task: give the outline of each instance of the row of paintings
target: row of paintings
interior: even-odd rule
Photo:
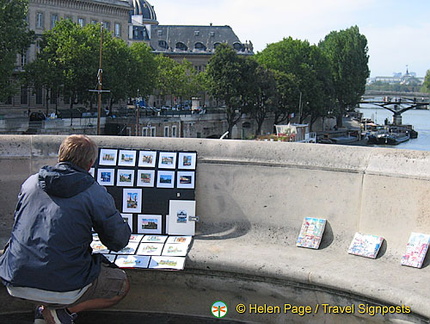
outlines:
[[[120,213],[126,223],[127,222],[132,231],[136,228],[138,234],[161,234],[164,232],[163,215],[159,214],[141,214],[142,204],[141,193],[134,195],[136,189],[126,190],[125,188],[124,193],[126,196],[123,201],[123,209],[124,213]],[[195,216],[195,201],[181,200],[169,200],[169,214],[165,216],[165,221],[166,233],[180,235],[194,235],[195,231],[195,221],[193,220]],[[137,213],[136,217],[134,217],[133,213]]]
[[[94,233],[91,245],[94,253],[101,253],[111,262],[122,268],[138,268],[161,269],[181,270],[184,268],[185,258],[187,256],[192,240],[192,236],[178,236],[156,235],[148,235],[132,234],[126,247],[117,252],[111,251],[100,241],[98,235]]]
[[[401,259],[401,264],[407,266],[418,268],[422,267],[430,242],[430,235],[412,232],[410,236],[407,245],[406,250]],[[325,219],[306,217],[303,222],[298,238],[296,242],[296,246],[308,248],[318,249],[322,239],[325,227],[326,221]],[[369,234],[365,234],[357,232],[354,236],[348,249],[348,253],[351,254],[375,259],[376,258],[384,240],[384,238],[380,236]]]
[[[99,165],[104,166],[119,166],[136,167],[134,166],[149,168],[154,168],[157,166],[161,169],[177,169],[195,170],[196,166],[196,160],[197,152],[162,152],[146,150],[136,151],[138,150],[108,149],[100,149],[99,160]]]
[[[90,172],[100,185],[107,186],[130,187],[148,187],[167,188],[190,189],[195,189],[195,171],[184,171],[150,170],[118,169],[98,168],[96,173],[95,168],[91,168]],[[115,179],[115,174],[116,176],[116,182]]]

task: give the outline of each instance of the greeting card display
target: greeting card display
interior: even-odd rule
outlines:
[[[296,242],[296,246],[315,249],[318,249],[322,239],[323,233],[325,228],[326,220],[324,219],[320,219],[316,218],[306,217],[303,222],[298,238]]]
[[[380,236],[372,235],[368,234],[364,234],[357,232],[354,236],[348,250],[348,253],[365,257],[372,258],[376,258],[384,239]]]
[[[407,245],[405,254],[401,257],[401,264],[407,266],[421,268],[423,263],[429,246],[430,240],[430,235],[419,233],[412,232],[409,238]]]
[[[94,253],[101,253],[111,262],[122,268],[142,268],[172,270],[180,270],[184,268],[185,260],[192,242],[192,236],[180,236],[152,235],[132,234],[126,247],[117,252],[109,251],[107,247],[102,244],[97,234],[94,234],[91,245]]]

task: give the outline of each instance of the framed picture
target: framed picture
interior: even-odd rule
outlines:
[[[119,153],[118,165],[121,166],[130,166],[134,167],[136,164],[136,154],[137,152],[133,150],[120,150]]]
[[[158,171],[157,182],[157,187],[160,188],[174,188],[175,172],[173,171]]]
[[[140,214],[137,218],[137,231],[138,233],[149,234],[161,234],[162,232],[162,215],[152,215]]]
[[[115,166],[117,162],[117,150],[115,149],[102,149],[100,150],[99,161],[99,165],[106,165]]]
[[[118,169],[117,172],[117,186],[122,186],[133,187],[134,183],[134,178],[135,170],[131,169]]]
[[[159,160],[158,165],[159,168],[170,169],[175,169],[176,167],[176,159],[177,153],[173,152],[160,152]]]
[[[124,222],[128,223],[129,226],[132,232],[133,232],[133,215],[131,214],[127,214],[121,213],[122,219],[123,217]]]
[[[114,169],[98,169],[97,174],[97,180],[100,185],[107,186],[113,186],[114,184]]]
[[[138,166],[141,167],[148,167],[155,168],[156,164],[156,160],[157,152],[155,151],[140,151],[139,154]]]
[[[137,186],[140,187],[154,187],[155,179],[155,170],[138,170],[137,179]]]
[[[132,188],[134,189],[123,189],[123,212],[130,213],[141,213],[142,207],[142,189],[138,189]]]
[[[180,152],[178,155],[178,168],[181,169],[186,169],[195,170],[196,166],[196,160],[197,154],[195,153]]]
[[[195,235],[195,221],[191,220],[195,216],[196,206],[195,201],[191,200],[169,200],[169,211],[168,226],[165,227],[168,228],[167,233],[171,235]]]
[[[195,172],[193,171],[178,171],[177,174],[177,188],[184,189],[194,189],[195,187]]]

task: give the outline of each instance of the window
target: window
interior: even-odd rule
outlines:
[[[163,30],[159,29],[158,28],[157,33],[159,37],[163,35]]]
[[[158,44],[160,48],[167,49],[168,47],[167,42],[164,40],[159,40]]]
[[[43,29],[44,23],[44,16],[42,12],[37,12],[36,15],[36,29]]]
[[[177,126],[175,125],[173,126],[172,127],[172,137],[178,137],[177,132]]]
[[[156,127],[151,127],[150,130],[150,135],[151,137],[155,137],[156,135]]]
[[[22,87],[21,90],[21,104],[27,104],[28,102],[28,91],[27,87]]]
[[[148,127],[143,127],[142,130],[142,136],[148,136]]]
[[[169,126],[165,126],[164,129],[164,137],[169,137],[169,132],[170,134],[169,130]]]
[[[27,61],[27,53],[26,51],[22,53],[21,54],[21,60],[20,64],[22,68],[23,67],[26,65]]]
[[[54,28],[59,19],[58,18],[58,14],[52,14],[51,17],[51,26],[50,24],[51,29]]]
[[[83,18],[78,18],[77,22],[80,27],[84,27],[85,25],[85,19]]]
[[[196,50],[201,51],[206,51],[206,46],[202,43],[201,42],[197,42],[194,47]]]
[[[215,32],[211,31],[210,33],[210,37],[215,37]]]
[[[40,87],[39,86],[36,90],[36,104],[41,105],[43,103],[42,100],[43,97],[42,92],[42,88]]]
[[[188,48],[184,43],[180,42],[179,41],[176,45],[176,49],[183,51],[187,51],[188,49]]]
[[[119,23],[115,23],[114,26],[114,36],[116,37],[120,37],[121,35],[121,24]]]
[[[109,31],[110,29],[110,22],[102,22],[103,27],[107,30]]]

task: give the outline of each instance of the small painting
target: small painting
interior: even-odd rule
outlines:
[[[100,185],[107,186],[113,186],[114,184],[114,169],[98,169],[97,176],[97,180]]]
[[[196,166],[196,158],[197,154],[195,153],[180,152],[178,156],[178,168],[181,169],[186,169],[195,170]]]
[[[142,207],[142,189],[136,189],[132,188],[134,189],[123,189],[123,212],[134,213],[141,213]]]
[[[144,215],[138,215],[137,222],[137,232],[139,233],[148,234],[152,233],[153,234],[161,234],[162,232],[162,215],[148,215],[142,214]]]
[[[157,182],[157,187],[160,188],[174,188],[175,172],[173,171],[158,171]]]
[[[118,165],[121,166],[129,166],[134,167],[136,164],[136,154],[137,152],[133,150],[120,150],[119,152],[119,156]]]
[[[117,150],[115,149],[102,149],[101,148],[100,153],[99,165],[106,165],[115,166],[117,162]]]
[[[155,174],[155,170],[138,170],[137,179],[137,186],[140,187],[154,187],[155,179],[154,181]]]
[[[140,151],[139,153],[139,157],[138,166],[141,167],[149,167],[154,168],[156,165],[156,160],[157,152],[155,151]]]
[[[177,172],[177,188],[184,189],[194,189],[195,187],[195,172],[191,171],[181,171]]]
[[[121,187],[133,187],[134,183],[134,175],[135,171],[130,169],[118,169],[117,174],[117,186]]]
[[[158,166],[159,168],[168,169],[175,169],[176,167],[176,158],[177,154],[174,152],[160,152],[160,156]]]

